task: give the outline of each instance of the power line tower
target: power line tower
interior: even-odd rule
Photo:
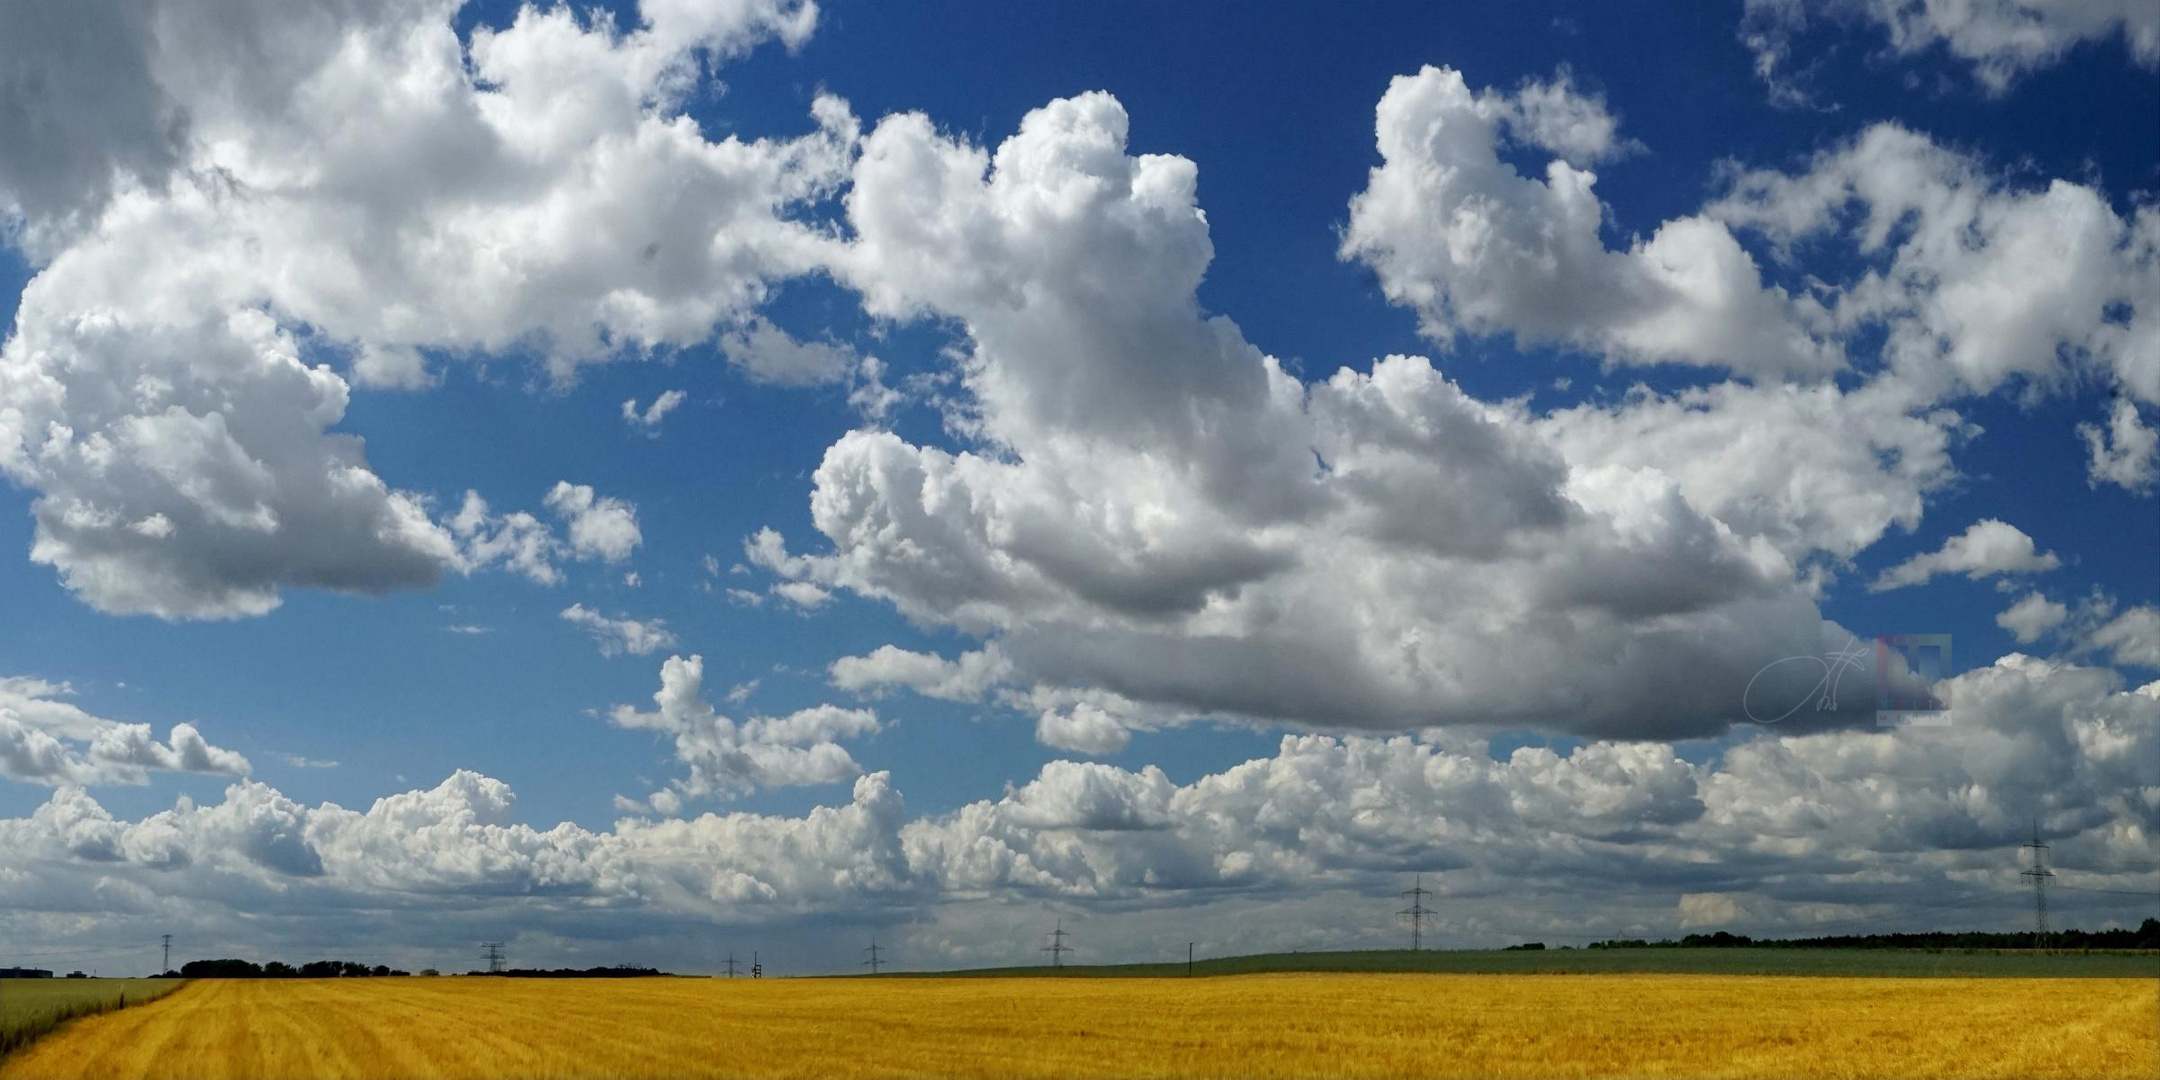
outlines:
[[[162,935],[163,951],[163,966],[160,973],[172,970],[170,964],[170,948],[173,935],[167,934]]]
[[[863,962],[865,966],[870,967],[873,975],[877,974],[883,962],[880,957],[881,949],[873,937],[870,945],[864,951],[868,953],[869,959]]]
[[[733,956],[731,951],[725,962],[727,966],[726,976],[731,979],[736,977],[737,960]]]
[[[1398,894],[1412,900],[1412,905],[1397,914],[1409,916],[1412,924],[1412,951],[1420,951],[1422,947],[1422,922],[1425,917],[1438,912],[1424,905],[1423,897],[1435,894],[1431,891],[1422,889],[1422,875],[1418,875],[1414,880],[1414,888]]]
[[[2021,871],[2021,876],[2030,879],[2034,890],[2035,906],[2035,948],[2044,948],[2049,931],[2047,910],[2046,887],[2048,879],[2056,875],[2044,865],[2044,854],[2049,848],[2040,838],[2036,820],[2032,840],[2022,845],[2020,850],[2029,849],[2033,852],[2031,866]]]
[[[1069,934],[1062,930],[1062,920],[1060,919],[1051,935],[1052,943],[1039,949],[1051,954],[1053,967],[1062,967],[1062,958],[1063,954],[1073,951],[1073,947],[1064,944],[1064,940]]]
[[[488,965],[488,973],[502,973],[505,969],[504,943],[498,942],[482,942],[481,947],[482,951],[481,955]]]

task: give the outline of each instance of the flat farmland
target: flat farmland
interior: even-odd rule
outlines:
[[[2160,1072],[2160,984],[2148,979],[1866,978],[1681,975],[1466,975],[1274,974],[1196,979],[903,978],[763,981],[695,979],[589,980],[426,979],[198,981],[156,1002],[74,1022],[0,1062],[0,1078],[306,1078],[311,1077],[1293,1077],[2150,1077]]]
[[[175,990],[182,983],[176,979],[0,979],[0,1055],[72,1019],[145,1001]]]

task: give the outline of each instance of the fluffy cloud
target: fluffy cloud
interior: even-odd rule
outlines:
[[[565,535],[559,536],[549,524],[525,510],[498,515],[477,492],[467,491],[458,511],[443,523],[454,544],[450,565],[465,575],[500,566],[542,585],[556,585],[563,579],[558,562],[569,559],[618,563],[626,560],[643,541],[634,504],[622,499],[598,495],[592,487],[561,481],[545,494],[542,503],[564,523]]]
[[[1740,35],[1755,55],[1757,72],[1771,85],[1774,100],[1805,104],[1808,94],[1789,67],[1795,39],[1807,29],[1811,18],[1841,23],[1862,22],[1885,33],[1890,51],[1908,56],[1940,48],[1969,65],[1982,86],[1993,95],[2005,94],[2024,75],[2055,64],[2080,43],[2109,40],[2120,34],[2133,60],[2146,67],[2160,64],[2160,13],[2138,0],[1968,0],[1952,3],[1888,0],[1747,0]]]
[[[78,789],[63,788],[29,817],[0,821],[0,928],[54,927],[43,911],[153,919],[255,943],[289,925],[302,943],[328,940],[336,921],[420,911],[457,929],[478,918],[518,928],[528,954],[595,937],[685,966],[683,925],[746,925],[839,967],[853,961],[811,939],[869,903],[910,922],[915,963],[999,957],[937,944],[935,926],[984,895],[1035,913],[1029,899],[1095,918],[1092,945],[1103,960],[1143,954],[1161,912],[1242,898],[1255,931],[1302,943],[1303,904],[1333,904],[1355,930],[1338,947],[1393,939],[1384,899],[1400,874],[1419,871],[1448,898],[1435,932],[1458,944],[1491,944],[1524,936],[1670,933],[1680,925],[1805,934],[1812,924],[1909,926],[1946,906],[2005,922],[2024,910],[2024,890],[2004,860],[2038,819],[2078,922],[2139,917],[2135,904],[2080,890],[2149,888],[2150,841],[2160,822],[2160,684],[2128,691],[2110,671],[2013,656],[1947,681],[1948,727],[1757,734],[1696,765],[1659,743],[1591,743],[1566,753],[1530,746],[1496,759],[1478,739],[1285,736],[1276,752],[1179,786],[1157,769],[1054,761],[1025,783],[946,813],[910,818],[886,773],[858,776],[849,800],[796,817],[734,813],[655,821],[631,816],[607,831],[519,824],[508,786],[470,771],[359,810],[297,804],[260,783],[235,783],[217,805],[181,804],[136,822],[118,821]],[[269,907],[318,913],[274,927],[219,922]],[[661,714],[694,715],[698,707],[663,691]],[[409,940],[384,921],[384,941]]]
[[[1589,733],[1713,730],[1735,713],[1746,680],[1771,659],[1824,652],[1845,638],[1821,620],[1767,526],[1748,536],[1708,515],[1662,467],[1569,457],[1521,410],[1472,400],[1423,358],[1396,356],[1304,386],[1246,341],[1231,320],[1202,314],[1192,296],[1211,252],[1187,160],[1124,153],[1127,118],[1113,98],[1095,93],[1035,110],[993,156],[908,114],[884,119],[866,139],[845,203],[854,239],[833,261],[875,314],[955,319],[972,345],[961,370],[969,448],[916,447],[891,432],[853,431],[831,446],[814,476],[811,515],[830,552],[794,553],[769,529],[749,541],[749,560],[783,581],[887,599],[915,620],[994,637],[1018,684],[1067,696],[1039,713],[1053,744],[1099,751],[1120,744],[1137,708],[1146,727],[1206,714],[1385,729],[1440,723],[1561,723]],[[916,661],[904,682],[943,683],[941,665]],[[871,667],[848,662],[847,678],[869,684]],[[1891,434],[1925,449],[1934,432]],[[1903,467],[1925,474],[1931,458],[1918,452]],[[1865,445],[1842,452],[1879,461]]]
[[[127,724],[100,718],[63,699],[73,692],[67,685],[26,677],[0,677],[0,777],[45,785],[145,784],[151,770],[233,776],[247,776],[251,765],[240,754],[209,744],[193,724],[175,724],[165,742],[157,741],[148,724]]]
[[[1828,283],[1831,318],[1841,335],[1879,328],[1888,334],[1880,352],[1896,384],[1915,405],[2018,383],[2035,394],[2068,385],[2086,372],[2108,379],[2141,401],[2160,402],[2160,233],[2160,208],[2141,205],[2125,217],[2094,187],[2057,179],[2038,189],[2017,188],[1976,159],[1895,124],[1876,124],[1850,142],[1819,152],[1802,172],[1744,171],[1730,178],[1730,191],[1709,208],[1709,215],[1760,236],[1783,254],[1802,243],[1852,254],[1860,271],[1848,281]]]
[[[1673,220],[1624,251],[1608,250],[1600,235],[1605,211],[1592,190],[1597,176],[1583,167],[1612,145],[1614,124],[1599,101],[1575,95],[1567,84],[1527,83],[1517,95],[1472,91],[1454,69],[1426,67],[1418,75],[1395,78],[1377,108],[1378,145],[1383,162],[1352,202],[1340,253],[1373,269],[1388,299],[1417,311],[1424,334],[1445,345],[1459,333],[1513,335],[1520,344],[1557,343],[1629,363],[1674,363],[1721,367],[1752,376],[1828,373],[1842,365],[1841,350],[1812,331],[1822,312],[1808,300],[1765,285],[1754,261],[1722,223],[1701,215]],[[1510,144],[1551,152],[1543,178],[1525,177],[1499,155]]]
[[[585,631],[597,642],[603,655],[613,656],[625,653],[642,656],[677,644],[676,636],[658,619],[643,621],[630,618],[610,618],[578,602],[560,612],[560,618]]]
[[[801,342],[765,319],[755,319],[722,338],[720,345],[730,362],[741,368],[754,380],[785,385],[813,385],[842,381],[861,366],[861,358],[850,348],[828,342]]]
[[[497,516],[479,493],[468,490],[458,512],[446,523],[458,542],[458,566],[468,572],[500,564],[542,585],[558,584],[562,578],[555,562],[563,546],[550,527],[528,512],[517,511]]]
[[[47,304],[67,266],[55,265],[26,288],[16,329],[0,349],[0,472],[41,492],[31,506],[37,522],[31,558],[57,568],[68,587],[101,611],[175,618],[256,616],[277,607],[280,587],[301,586],[370,593],[432,584],[455,556],[452,539],[415,498],[389,488],[367,468],[358,437],[325,433],[347,408],[347,385],[326,367],[305,363],[300,342],[266,315],[250,310],[158,327],[131,304],[57,313]]]
[[[1998,575],[2042,573],[2060,567],[2060,559],[2052,553],[2039,552],[2030,536],[2017,528],[1993,518],[1977,521],[1962,534],[1949,538],[1937,551],[1921,553],[1883,571],[1869,587],[1870,591],[1879,592],[1923,584],[1938,574],[1962,574],[1972,581]]]
[[[1727,382],[1661,394],[1637,387],[1615,405],[1585,404],[1554,410],[1537,425],[1568,460],[1586,465],[1606,463],[1649,469],[1671,476],[1687,500],[1741,535],[1760,538],[1797,563],[1818,552],[1843,561],[1873,545],[1892,528],[1912,531],[1921,523],[1928,495],[1957,477],[1949,452],[1967,434],[1967,425],[1948,409],[1913,415],[1903,394],[1876,382],[1845,392],[1833,385],[1751,385]]]
[[[544,504],[566,522],[569,550],[580,558],[595,558],[611,563],[623,561],[642,543],[642,534],[637,523],[635,506],[622,499],[597,496],[593,488],[561,481],[545,496]]]
[[[2050,600],[2038,592],[2026,594],[1995,618],[1996,625],[2011,632],[2020,644],[2030,644],[2064,623],[2068,617],[2068,606]]]
[[[2077,433],[2087,446],[2089,482],[2096,487],[2102,483],[2111,483],[2136,494],[2149,494],[2160,477],[2160,430],[2145,424],[2135,402],[2127,398],[2116,398],[2106,428],[2087,423],[2078,424]]]
[[[773,280],[812,268],[818,231],[785,219],[791,207],[823,196],[844,173],[855,135],[844,104],[821,97],[811,133],[795,139],[711,141],[675,107],[712,62],[773,38],[799,45],[815,19],[809,3],[646,4],[633,31],[565,8],[523,8],[508,28],[479,27],[461,42],[453,0],[352,3],[229,0],[217,19],[180,4],[91,4],[83,17],[9,12],[0,136],[13,148],[72,147],[10,155],[0,166],[0,196],[19,216],[18,240],[37,268],[0,356],[0,473],[36,492],[34,555],[94,607],[180,618],[260,615],[290,586],[374,593],[429,584],[460,564],[457,543],[420,500],[372,473],[360,438],[341,432],[351,382],[414,386],[427,381],[426,356],[531,349],[562,379],[586,362],[703,341],[752,312]]]
[[[884,645],[867,655],[838,658],[828,667],[832,685],[851,691],[876,694],[891,686],[901,686],[927,697],[958,702],[979,702],[990,688],[1006,678],[1011,668],[995,645],[968,652],[950,661],[934,655]]]
[[[2160,606],[2147,605],[2129,608],[2109,617],[2109,607],[2103,604],[2090,613],[2095,623],[2082,634],[2081,648],[2111,654],[2114,664],[2160,670]]]
[[[737,795],[761,788],[834,783],[857,776],[862,771],[838,740],[869,735],[881,729],[874,711],[821,705],[779,717],[756,717],[739,722],[716,712],[703,697],[703,657],[673,656],[663,663],[654,712],[641,712],[628,705],[617,705],[610,713],[611,722],[625,729],[654,731],[672,739],[675,758],[689,773],[647,801],[665,814],[679,809],[683,799]]]

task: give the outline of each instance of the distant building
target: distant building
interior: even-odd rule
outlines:
[[[33,978],[51,978],[55,975],[51,970],[31,968],[10,968],[0,968],[0,979]]]

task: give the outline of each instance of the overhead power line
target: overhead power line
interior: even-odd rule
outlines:
[[[1422,874],[1414,878],[1414,888],[1399,894],[1412,900],[1411,906],[1397,913],[1410,917],[1412,932],[1411,951],[1420,951],[1422,947],[1422,922],[1428,915],[1437,914],[1436,910],[1425,906],[1423,902],[1424,897],[1435,894],[1422,888]]]
[[[2019,873],[2030,880],[2034,891],[2035,913],[2035,947],[2044,946],[2048,935],[2048,925],[2046,887],[2049,879],[2056,875],[2044,865],[2044,854],[2049,847],[2042,841],[2035,820],[2032,840],[2020,847],[2032,851],[2032,861],[2030,867]]]
[[[1064,940],[1069,934],[1062,930],[1062,922],[1060,918],[1055,929],[1050,934],[1051,944],[1043,947],[1039,950],[1051,953],[1052,967],[1062,967],[1062,958],[1065,953],[1073,951],[1073,947],[1064,944]]]

